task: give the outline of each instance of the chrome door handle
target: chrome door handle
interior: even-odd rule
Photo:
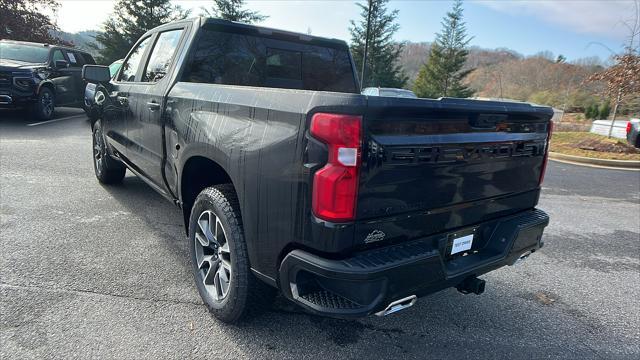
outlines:
[[[154,111],[156,111],[160,109],[160,104],[152,101],[147,103],[149,110]]]

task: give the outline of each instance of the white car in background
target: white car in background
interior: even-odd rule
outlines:
[[[416,94],[409,90],[397,88],[387,88],[373,87],[369,87],[362,90],[361,94],[365,95],[376,96],[390,97],[417,98]]]

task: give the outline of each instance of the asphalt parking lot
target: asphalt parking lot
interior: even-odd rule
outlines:
[[[507,267],[486,275],[487,291],[481,296],[459,294],[451,289],[420,300],[413,308],[384,318],[371,317],[355,321],[334,320],[304,314],[280,299],[269,312],[241,326],[227,326],[208,315],[197,294],[189,268],[187,247],[179,210],[130,173],[121,186],[102,187],[93,175],[89,124],[80,111],[74,109],[60,109],[57,121],[38,124],[15,113],[0,113],[0,359],[55,358],[233,358],[264,359],[299,358],[343,359],[542,358],[604,359],[640,358],[640,172],[588,168],[550,162],[539,207],[549,213],[552,221],[545,234],[546,246],[518,267]]]

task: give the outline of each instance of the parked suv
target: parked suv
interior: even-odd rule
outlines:
[[[0,40],[0,108],[25,108],[31,111],[36,118],[45,120],[52,118],[56,106],[62,105],[69,106],[83,106],[84,83],[81,77],[82,65],[96,63],[90,54],[76,49],[54,45],[4,40]]]
[[[182,209],[196,287],[209,310],[224,321],[232,322],[268,303],[276,291],[313,313],[337,317],[357,317],[372,314],[386,315],[413,305],[417,298],[452,286],[464,293],[482,294],[485,284],[480,275],[524,258],[543,246],[542,234],[549,217],[536,207],[545,170],[553,109],[529,104],[446,98],[438,99],[393,98],[361,95],[349,48],[346,42],[220,20],[200,18],[166,24],[144,34],[130,52],[113,80],[106,66],[84,66],[84,78],[105,94],[100,118],[93,122],[93,155],[96,178],[105,185],[120,182],[128,169]]]

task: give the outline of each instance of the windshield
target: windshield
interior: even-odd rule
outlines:
[[[418,97],[411,91],[402,89],[380,89],[379,94],[380,96],[391,97],[399,97],[414,98]]]
[[[42,46],[0,42],[0,59],[5,59],[33,63],[43,63],[47,62],[50,49]]]

